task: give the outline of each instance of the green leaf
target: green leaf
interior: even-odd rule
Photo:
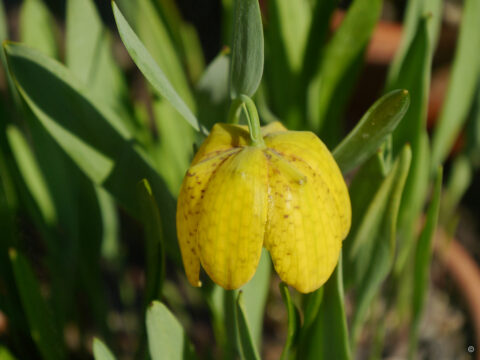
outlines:
[[[256,91],[262,78],[264,61],[264,48],[263,29],[261,15],[258,0],[236,0],[234,14],[234,24],[232,48],[232,54],[230,68],[230,95],[233,100],[242,94],[252,97]]]
[[[297,339],[300,326],[300,316],[298,311],[292,300],[289,292],[288,287],[285,283],[281,282],[279,286],[282,297],[287,309],[288,322],[287,323],[287,336],[285,344],[282,353],[281,358],[282,360],[290,358],[290,354],[296,344]]]
[[[97,99],[117,113],[131,132],[135,134],[135,125],[132,119],[132,110],[128,105],[130,100],[127,86],[121,70],[117,64],[113,55],[112,40],[110,34],[103,24],[96,8],[92,0],[67,0],[66,36],[66,65],[84,84],[88,85],[90,91]]]
[[[155,299],[160,298],[162,286],[165,274],[165,256],[163,242],[161,219],[159,209],[147,179],[143,179],[138,185],[138,190],[141,212],[141,217],[143,221],[145,236],[146,278],[145,293],[145,302],[149,303]]]
[[[56,41],[56,37],[54,24],[55,24],[54,20],[48,9],[42,0],[26,0],[22,5],[20,16],[20,38],[22,42],[32,47],[41,51],[48,56],[55,58],[58,56],[58,51]]]
[[[6,347],[0,345],[0,360],[16,360],[16,359],[10,352]],[[1,3],[0,6],[2,6]]]
[[[415,253],[414,270],[412,311],[413,315],[410,332],[410,347],[409,351],[410,357],[412,359],[417,347],[420,322],[429,285],[429,274],[433,249],[432,243],[436,228],[440,205],[440,201],[442,186],[442,168],[438,168],[431,202],[427,212],[425,225],[418,241]]]
[[[410,94],[410,107],[404,118],[394,132],[393,137],[393,153],[395,157],[407,142],[411,145],[412,153],[412,162],[400,208],[398,223],[399,235],[398,243],[397,260],[395,264],[395,273],[400,274],[403,269],[412,249],[417,221],[422,211],[428,186],[430,172],[429,161],[430,154],[426,124],[432,55],[432,49],[429,39],[428,26],[430,19],[422,16],[418,21],[416,33],[404,58],[397,77],[390,86],[396,88],[400,87],[408,90]]]
[[[302,65],[306,59],[306,51],[309,34],[312,30],[310,26],[316,15],[324,17],[316,11],[312,17],[312,6],[309,1],[303,0],[294,1],[284,0],[274,0],[268,2],[268,21],[265,28],[267,55],[265,67],[265,76],[267,88],[274,112],[291,128],[300,128],[301,119],[299,106],[304,103],[303,98],[305,94],[304,89],[306,85],[299,82],[303,69]],[[319,41],[315,43],[315,49],[321,49]],[[312,75],[313,71],[308,74],[308,82]],[[318,57],[314,68],[318,67]]]
[[[404,61],[413,40],[418,30],[420,22],[423,17],[428,16],[429,20],[427,26],[429,42],[433,52],[435,50],[442,21],[443,11],[443,0],[408,0],[403,22],[401,42],[395,54],[395,56],[389,68],[387,79],[387,88],[392,88],[391,84],[398,78],[400,69]]]
[[[471,184],[473,176],[473,170],[472,165],[466,155],[460,155],[455,158],[451,168],[446,188],[442,195],[441,206],[439,218],[439,222],[443,225],[447,225],[453,219],[458,206],[462,198],[465,194]]]
[[[432,146],[432,159],[431,166],[433,171],[445,160],[467,118],[475,97],[476,88],[480,74],[480,59],[477,55],[475,49],[480,48],[480,23],[477,16],[480,12],[480,0],[466,0],[464,4],[462,20],[459,37],[446,96],[442,110],[434,132]]]
[[[334,156],[339,166],[343,173],[347,173],[360,165],[372,155],[395,129],[407,111],[410,103],[410,97],[407,90],[395,90],[385,95],[374,103],[368,110],[356,126],[342,141],[333,151]]]
[[[95,360],[115,360],[115,357],[110,350],[100,339],[96,338],[94,338],[93,343],[93,352]]]
[[[146,78],[157,91],[170,102],[170,103],[184,118],[195,130],[200,131],[201,129],[197,119],[176,91],[162,70],[158,65],[127,22],[115,3],[116,2],[112,2],[113,11],[119,32],[123,42],[133,60]]]
[[[266,249],[262,249],[262,254],[255,274],[251,280],[241,288],[243,295],[244,306],[252,338],[257,346],[261,346],[262,342],[263,322],[270,281],[271,269],[271,262],[269,254]],[[238,337],[235,310],[235,303],[238,290],[228,291],[218,286],[214,286],[213,290],[207,295],[209,306],[212,313],[215,335],[219,343],[224,347],[226,355],[236,356]]]
[[[48,225],[52,226],[57,220],[57,215],[53,200],[44,176],[31,149],[23,135],[17,127],[13,125],[8,125],[6,131],[11,150],[23,179],[42,216],[43,220]]]
[[[343,285],[342,264],[342,257],[341,255],[336,268],[332,275],[323,287],[315,292],[318,294],[323,290],[323,297],[317,315],[309,327],[303,327],[300,332],[301,342],[298,348],[299,353],[297,358],[309,360],[350,360],[352,357],[348,337],[348,331],[345,310],[345,305]]]
[[[179,360],[194,359],[195,355],[192,347],[188,340],[184,331],[181,325],[163,303],[157,301],[153,301],[147,310],[146,321],[150,355],[153,360]]]
[[[363,216],[360,224],[351,231],[345,242],[350,242],[350,250],[347,260],[354,263],[349,267],[353,269],[356,293],[355,300],[356,304],[351,327],[351,344],[354,349],[370,304],[379,290],[382,283],[392,268],[395,250],[397,218],[401,199],[411,162],[411,150],[407,144],[402,151],[389,173],[382,182]],[[356,181],[368,182],[372,181],[364,176]],[[356,200],[353,194],[354,188],[358,186],[352,183],[352,203]]]
[[[161,213],[166,222],[174,224],[175,204],[164,183],[145,157],[119,119],[111,112],[100,104],[89,94],[87,89],[74,78],[64,66],[36,51],[20,45],[9,43],[4,45],[7,55],[10,72],[14,75],[18,90],[40,122],[65,152],[72,158],[75,163],[94,183],[103,187],[108,191],[135,217],[139,216],[138,202],[135,190],[137,183],[144,178],[149,180],[158,203],[162,204]],[[166,237],[171,240],[171,250],[175,252],[174,229],[166,228]]]
[[[29,323],[30,333],[39,351],[45,359],[53,360],[58,359],[64,359],[62,335],[53,318],[53,313],[41,295],[39,285],[31,268],[26,258],[13,248],[9,250],[9,255],[22,305]]]
[[[343,107],[347,98],[344,94],[349,90],[344,86],[340,87],[346,74],[350,73],[367,46],[370,36],[380,15],[382,4],[382,0],[355,0],[351,5],[341,25],[327,46],[323,55],[321,64],[311,86],[313,112],[308,117],[311,126],[314,131],[318,132],[327,121],[338,122],[338,118],[329,116],[329,112],[336,112]]]
[[[222,51],[208,66],[199,81],[196,87],[196,91],[200,121],[210,129],[216,122],[225,122],[225,116],[228,112],[228,106],[230,101],[229,94],[229,70],[230,62],[229,57],[226,51]]]
[[[240,291],[237,298],[236,315],[237,320],[238,332],[240,340],[242,358],[250,360],[250,359],[254,360],[255,359],[259,360],[260,358],[250,331],[246,313],[243,302],[242,291]]]

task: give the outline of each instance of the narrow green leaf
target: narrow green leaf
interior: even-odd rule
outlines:
[[[153,301],[147,310],[146,321],[150,355],[153,360],[177,360],[195,359],[194,351],[192,346],[189,342],[181,325],[163,303],[157,301]]]
[[[17,127],[13,125],[9,125],[7,128],[7,136],[11,150],[23,179],[41,214],[45,223],[51,226],[56,222],[57,218],[56,211],[51,194],[49,190],[44,176],[31,149],[23,135]]]
[[[234,26],[232,48],[232,55],[230,67],[230,95],[233,100],[242,94],[252,97],[259,86],[263,74],[264,56],[264,44],[262,20],[258,0],[236,0],[234,14]]]
[[[399,47],[391,64],[389,70],[387,77],[387,88],[392,88],[391,84],[398,78],[400,69],[404,61],[413,40],[417,32],[421,19],[427,15],[429,19],[427,26],[429,41],[432,51],[435,51],[443,16],[443,0],[409,0],[406,7],[402,30],[402,37]]]
[[[368,110],[356,126],[342,141],[333,151],[336,160],[343,173],[347,173],[360,165],[372,155],[395,129],[407,111],[410,103],[410,97],[407,90],[395,90],[385,95],[374,103]]]
[[[89,94],[87,89],[74,78],[64,66],[34,50],[20,45],[9,43],[4,45],[7,55],[10,72],[14,75],[17,87],[27,104],[48,132],[75,163],[94,183],[103,187],[108,191],[135,217],[139,216],[138,201],[135,189],[138,182],[144,178],[149,180],[158,203],[162,204],[161,213],[166,222],[174,224],[174,202],[163,181],[154,170],[139,148],[135,145],[128,131],[114,114],[100,104]],[[170,241],[172,253],[177,253],[174,228],[166,228],[167,237]],[[46,86],[50,91],[45,91]]]
[[[217,122],[225,122],[225,116],[228,112],[228,108],[230,100],[229,95],[229,70],[230,62],[229,57],[226,51],[222,51],[209,65],[201,77],[196,87],[196,91],[199,113],[198,115],[201,122],[210,128]]]
[[[176,91],[162,70],[157,64],[148,51],[134,32],[114,2],[112,2],[113,11],[119,32],[123,42],[133,60],[146,78],[157,91],[168,100],[171,104],[195,130],[200,131],[201,129],[197,119]]]
[[[312,93],[317,95],[312,98],[315,107],[312,114],[309,115],[309,119],[310,125],[314,131],[318,132],[326,121],[339,121],[336,117],[332,118],[328,116],[329,112],[334,111],[344,106],[344,102],[348,99],[341,94],[348,92],[344,86],[340,87],[345,75],[350,72],[364,52],[376,23],[380,15],[382,4],[382,0],[355,0],[351,5],[340,27],[336,32],[326,48],[322,58],[322,62],[313,81],[312,88]]]
[[[164,251],[161,219],[159,209],[155,199],[153,195],[151,187],[148,180],[144,179],[137,185],[137,190],[139,195],[140,207],[142,209],[141,216],[143,220],[145,235],[146,276],[145,295],[145,301],[147,304],[156,299],[160,298],[162,286],[165,274],[165,255]]]
[[[399,232],[397,258],[395,265],[395,273],[400,275],[413,247],[416,224],[423,208],[430,175],[429,159],[430,153],[426,128],[426,120],[429,91],[432,56],[432,48],[429,38],[429,17],[425,16],[417,20],[418,25],[413,39],[401,65],[398,76],[390,85],[396,88],[400,87],[408,90],[410,94],[410,108],[393,134],[393,153],[395,157],[407,142],[411,145],[412,155],[412,164],[407,180],[398,218],[398,226]]]
[[[135,124],[132,119],[132,110],[128,105],[130,100],[127,86],[122,73],[114,58],[110,33],[104,26],[93,1],[89,0],[67,0],[66,36],[65,48],[66,65],[84,84],[88,85],[90,91],[97,99],[117,113],[131,132],[135,133]]]
[[[298,359],[315,360],[348,360],[352,359],[349,343],[347,323],[346,319],[342,269],[342,257],[341,255],[336,268],[332,275],[323,287],[323,297],[317,315],[309,327],[303,327],[300,332],[301,342],[298,348]],[[322,292],[320,288],[317,292]]]
[[[93,343],[93,349],[94,359],[97,360],[115,360],[115,357],[108,347],[99,339],[98,338],[94,338]]]
[[[0,360],[16,360],[16,359],[10,352],[6,347],[0,345]],[[1,3],[0,5],[1,7]]]
[[[383,181],[364,215],[361,223],[356,232],[351,233],[345,241],[350,241],[354,244],[359,244],[357,254],[349,261],[354,261],[355,274],[356,304],[351,327],[351,343],[354,350],[369,306],[379,290],[382,283],[392,268],[395,251],[397,218],[404,188],[411,161],[411,151],[408,145],[403,149],[388,175]],[[367,177],[362,181],[371,181]]]
[[[439,213],[442,184],[442,168],[438,168],[431,202],[427,212],[425,225],[417,243],[414,265],[414,275],[412,311],[413,315],[410,332],[409,353],[412,360],[417,347],[420,322],[429,286],[429,274],[433,249],[432,243],[436,228]]]
[[[473,170],[472,165],[466,155],[460,155],[455,158],[451,168],[446,188],[442,195],[441,206],[439,218],[439,222],[443,225],[447,225],[454,217],[455,212],[462,198],[465,194],[471,184],[473,176]]]
[[[480,14],[480,0],[466,0],[464,4],[462,20],[459,37],[448,88],[441,114],[433,135],[431,168],[433,172],[444,161],[455,141],[461,129],[467,118],[470,109],[475,97],[475,92],[480,72],[480,58],[474,50],[480,48],[480,23],[478,20],[478,14]]]
[[[22,305],[29,323],[30,333],[39,351],[45,359],[64,359],[63,348],[62,334],[59,330],[53,318],[53,313],[41,295],[39,285],[31,268],[26,258],[11,247],[9,251],[9,255]]]
[[[251,335],[247,318],[243,302],[242,292],[240,291],[237,298],[236,314],[237,320],[238,331],[240,340],[241,347],[240,347],[243,360],[244,359],[250,360],[261,359],[256,348],[255,343]]]
[[[58,51],[56,42],[55,23],[53,18],[48,9],[42,0],[26,0],[22,5],[20,16],[20,38],[22,42],[41,51],[48,56],[55,58],[58,56]]]
[[[282,297],[287,309],[288,322],[287,323],[287,336],[285,344],[282,352],[281,359],[285,360],[290,358],[290,353],[295,345],[297,340],[298,334],[300,327],[300,318],[299,313],[291,298],[290,293],[286,284],[282,282],[279,286]]]

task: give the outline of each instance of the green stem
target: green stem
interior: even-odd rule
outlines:
[[[239,98],[243,101],[243,108],[245,112],[247,119],[251,141],[250,146],[264,147],[265,145],[261,132],[260,122],[257,110],[255,105],[253,101],[247,96],[242,94]]]

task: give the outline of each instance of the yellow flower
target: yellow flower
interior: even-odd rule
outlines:
[[[237,289],[251,279],[258,264],[263,246],[269,250],[276,270],[282,280],[304,294],[313,291],[326,282],[337,264],[343,240],[349,231],[351,220],[351,206],[347,188],[339,168],[325,145],[311,132],[288,131],[278,122],[261,128],[264,146],[250,146],[250,136],[247,126],[216,124],[196,155],[185,177],[180,191],[177,208],[177,232],[184,265],[189,282],[195,286],[202,286],[199,280],[200,264],[214,282],[227,289]]]

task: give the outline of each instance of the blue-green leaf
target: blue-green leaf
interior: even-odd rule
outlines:
[[[93,352],[95,360],[115,360],[115,357],[108,347],[99,339],[98,338],[94,338],[93,343]]]
[[[236,0],[234,14],[234,27],[232,49],[232,54],[230,68],[230,95],[233,100],[242,94],[252,97],[259,86],[263,74],[264,56],[264,44],[262,20],[258,0]]]
[[[192,346],[188,340],[184,331],[181,325],[163,303],[157,301],[152,302],[147,311],[146,320],[147,331],[151,360],[179,360],[194,359],[195,355]]]
[[[45,359],[53,360],[58,359],[64,359],[64,353],[62,335],[53,317],[53,313],[41,295],[39,285],[31,268],[26,258],[13,248],[9,250],[10,261],[12,265],[13,271],[21,301],[28,321],[31,335],[39,351]]]
[[[480,48],[480,22],[477,20],[480,13],[480,0],[466,0],[464,4],[462,20],[458,42],[447,92],[443,107],[436,127],[434,131],[432,147],[432,158],[431,167],[433,172],[444,161],[455,141],[467,117],[474,100],[477,87],[478,79],[480,75],[480,58],[475,50]]]
[[[429,273],[432,255],[432,242],[437,223],[440,205],[440,200],[442,185],[442,168],[439,168],[437,174],[431,202],[427,212],[425,225],[418,241],[415,254],[414,269],[412,312],[412,320],[410,334],[410,358],[413,358],[417,346],[420,322],[428,289],[429,285]]]
[[[346,173],[352,170],[373,155],[385,140],[387,136],[393,132],[407,111],[410,103],[410,96],[406,90],[394,90],[382,97],[373,104],[355,127],[342,141],[333,151],[334,156],[342,172]]]
[[[247,317],[243,302],[242,293],[240,290],[237,298],[236,315],[237,320],[238,332],[240,340],[240,346],[242,358],[248,360],[259,360],[260,358],[250,331]]]
[[[201,128],[196,117],[178,94],[162,70],[157,64],[151,55],[134,32],[114,2],[112,2],[113,11],[119,32],[123,42],[132,58],[140,70],[155,89],[170,102],[170,103],[184,118],[194,129],[200,131]]]

